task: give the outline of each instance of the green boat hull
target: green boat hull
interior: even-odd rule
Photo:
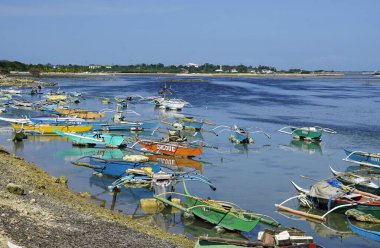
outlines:
[[[320,140],[323,133],[323,131],[322,129],[318,129],[312,128],[314,129],[306,128],[291,128],[291,130],[295,136],[299,138],[300,139],[316,140]]]
[[[222,227],[229,230],[235,230],[247,232],[251,231],[260,222],[260,218],[254,216],[248,215],[243,214],[243,213],[232,208],[228,210],[224,208],[220,205],[215,202],[211,201],[207,201],[193,197],[189,193],[184,183],[184,190],[185,194],[184,205],[188,208],[191,213],[200,218],[211,223]]]

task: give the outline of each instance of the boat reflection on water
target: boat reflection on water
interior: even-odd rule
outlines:
[[[202,173],[203,171],[202,163],[196,160],[195,160],[188,158],[170,156],[162,155],[146,155],[148,156],[150,161],[155,162],[160,162],[164,165],[171,167],[187,167],[197,169],[198,171]]]
[[[154,110],[161,119],[171,119],[184,118],[185,116],[184,114],[177,111],[171,110],[162,109],[156,106]]]
[[[158,228],[166,232],[168,232],[172,230],[170,229],[175,229],[178,224],[179,224],[181,220],[180,213],[172,213],[170,210],[170,208],[165,208],[162,212],[158,213],[154,213],[152,216],[153,222],[154,220],[154,225]]]
[[[27,138],[26,141],[31,142],[45,142],[58,141],[62,141],[71,142],[67,137],[63,137],[55,135],[33,135],[27,134]]]
[[[311,142],[299,140],[293,140],[290,142],[290,146],[299,149],[299,150],[310,154],[314,154],[317,153],[322,154],[322,150],[319,142]]]
[[[230,153],[243,154],[247,154],[247,156],[249,152],[259,153],[270,149],[272,145],[268,145],[254,146],[254,144],[234,144],[233,149],[230,149]]]
[[[92,191],[99,192],[93,196],[99,200],[106,202],[105,203],[105,207],[114,210],[121,210],[126,213],[131,214],[135,212],[139,207],[140,199],[145,198],[153,198],[153,191],[147,188],[143,187],[121,187],[119,191],[110,193],[108,190],[107,186],[111,185],[115,179],[111,177],[103,175],[93,174],[89,180],[89,184],[92,189]]]
[[[243,154],[247,154],[249,150],[248,145],[249,144],[236,144],[235,143],[234,148],[237,152],[238,153]]]
[[[72,147],[74,148],[63,150],[62,150],[55,152],[55,156],[58,157],[63,157],[66,161],[70,161],[81,158],[82,157],[89,156],[93,156],[104,159],[122,159],[126,153],[126,152],[123,151],[119,149],[98,148],[80,147]]]
[[[307,153],[311,155],[313,154],[317,154],[317,153],[322,155],[322,149],[319,142],[312,142],[308,141],[300,140],[293,139],[290,143],[289,145],[280,145],[279,147],[284,150],[297,151],[301,151]]]
[[[238,232],[234,232],[226,230],[222,232],[218,231],[215,227],[216,226],[196,218],[185,218],[182,213],[177,211],[173,212],[171,208],[166,208],[159,213],[154,213],[152,216],[155,226],[164,231],[173,233],[175,228],[176,229],[180,230],[182,225],[183,234],[191,239],[195,239],[200,236],[204,236],[225,238],[239,240],[250,240]]]
[[[239,232],[234,232],[226,230],[223,230],[223,232],[218,231],[218,230],[213,224],[200,220],[196,218],[182,218],[182,223],[184,227],[184,234],[189,237],[195,239],[200,236],[217,237],[229,239],[240,240],[249,240],[248,238],[244,236]]]
[[[24,142],[22,141],[20,142],[13,142],[13,147],[14,151],[21,150],[25,149],[24,148]]]
[[[287,212],[279,212],[288,218],[300,220],[303,219],[309,223],[312,230],[314,230],[319,236],[328,238],[333,237],[342,237],[340,238],[346,237],[352,235],[347,219],[346,215],[343,213],[331,213],[326,216],[326,222],[321,222],[316,220],[290,215]],[[298,208],[294,208],[300,211],[306,212],[310,214],[320,215],[321,216],[327,212],[322,210],[316,209],[312,209],[306,208],[299,206]]]

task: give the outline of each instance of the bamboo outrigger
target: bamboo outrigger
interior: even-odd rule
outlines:
[[[232,203],[222,201],[208,200],[203,199],[190,195],[184,182],[183,181],[184,189],[184,206],[172,202],[168,200],[161,195],[154,195],[153,197],[184,212],[192,214],[204,220],[229,230],[242,231],[246,231],[248,232],[255,228],[258,223],[260,222],[275,226],[279,226],[281,224],[276,221],[266,219],[264,215],[254,213],[244,210]],[[183,195],[174,192],[169,193],[174,194]]]

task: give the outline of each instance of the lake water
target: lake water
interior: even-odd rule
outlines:
[[[243,77],[229,78],[208,78],[210,82],[188,82],[168,83],[177,96],[192,104],[179,112],[157,110],[151,103],[137,101],[128,107],[142,115],[129,117],[143,119],[166,118],[181,115],[193,115],[221,125],[235,125],[259,128],[270,134],[271,139],[260,133],[251,134],[256,143],[245,146],[232,144],[228,138],[230,133],[224,132],[217,136],[210,131],[214,126],[205,126],[205,131],[195,137],[218,149],[205,148],[203,154],[195,159],[202,168],[203,174],[211,179],[218,190],[212,191],[207,185],[197,182],[187,182],[190,193],[202,197],[233,202],[245,209],[271,216],[285,226],[294,226],[302,229],[324,247],[380,247],[379,243],[351,233],[344,214],[332,214],[324,225],[308,221],[276,211],[274,204],[297,194],[290,181],[294,181],[304,188],[308,188],[314,181],[299,177],[304,175],[317,179],[330,178],[329,164],[341,172],[352,165],[341,160],[345,157],[344,148],[373,152],[377,152],[380,145],[380,112],[378,107],[380,102],[380,78],[363,75],[350,75],[345,77],[323,78],[247,78]],[[70,141],[59,137],[31,136],[22,143],[15,144],[9,140],[11,133],[1,132],[1,144],[11,151],[37,164],[53,176],[67,175],[70,188],[77,192],[90,192],[94,197],[93,201],[97,204],[105,203],[106,207],[133,215],[137,218],[146,215],[139,206],[140,198],[150,198],[153,193],[146,188],[125,188],[115,196],[106,189],[115,179],[94,175],[92,169],[74,166],[71,162],[82,156],[93,154],[95,150],[75,148]],[[114,77],[65,78],[51,79],[59,84],[55,89],[59,88],[64,91],[83,91],[86,99],[74,106],[95,110],[108,108],[115,109],[116,104],[102,105],[100,98],[104,96],[113,97],[117,95],[137,95],[148,96],[157,95],[158,90],[165,85],[161,78],[153,77]],[[209,225],[199,220],[184,219],[180,213],[165,212],[152,215],[152,222],[162,229],[172,233],[181,233],[191,238],[201,235],[220,235]],[[322,126],[336,130],[337,134],[323,134],[321,143],[309,143],[293,140],[291,136],[276,130],[288,125],[299,126]],[[251,232],[244,233],[239,237],[254,240],[257,236],[257,232],[268,227],[261,224]],[[10,109],[4,116],[36,115],[42,113]],[[298,209],[298,204],[295,199],[285,205]],[[180,182],[176,188],[177,192],[183,193],[183,188]],[[41,96],[28,97],[36,102]],[[158,138],[163,135],[158,131],[154,136]],[[161,123],[161,130],[168,128]],[[229,237],[236,234],[223,234]],[[95,153],[105,152],[100,150]]]

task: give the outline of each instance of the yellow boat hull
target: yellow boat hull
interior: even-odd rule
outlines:
[[[59,108],[55,108],[55,110],[61,114],[68,115],[76,116],[77,117],[87,119],[93,119],[105,117],[105,113],[102,113],[96,112],[80,109],[69,109]]]
[[[53,101],[64,101],[68,98],[67,97],[66,95],[48,95],[47,98],[48,100]]]
[[[18,130],[22,129],[26,132],[34,132],[39,133],[45,135],[58,135],[54,132],[53,128],[54,129],[64,132],[76,132],[78,133],[83,132],[87,132],[91,130],[93,125],[55,125],[43,124],[33,125],[19,124],[11,123],[12,127],[16,130]]]

